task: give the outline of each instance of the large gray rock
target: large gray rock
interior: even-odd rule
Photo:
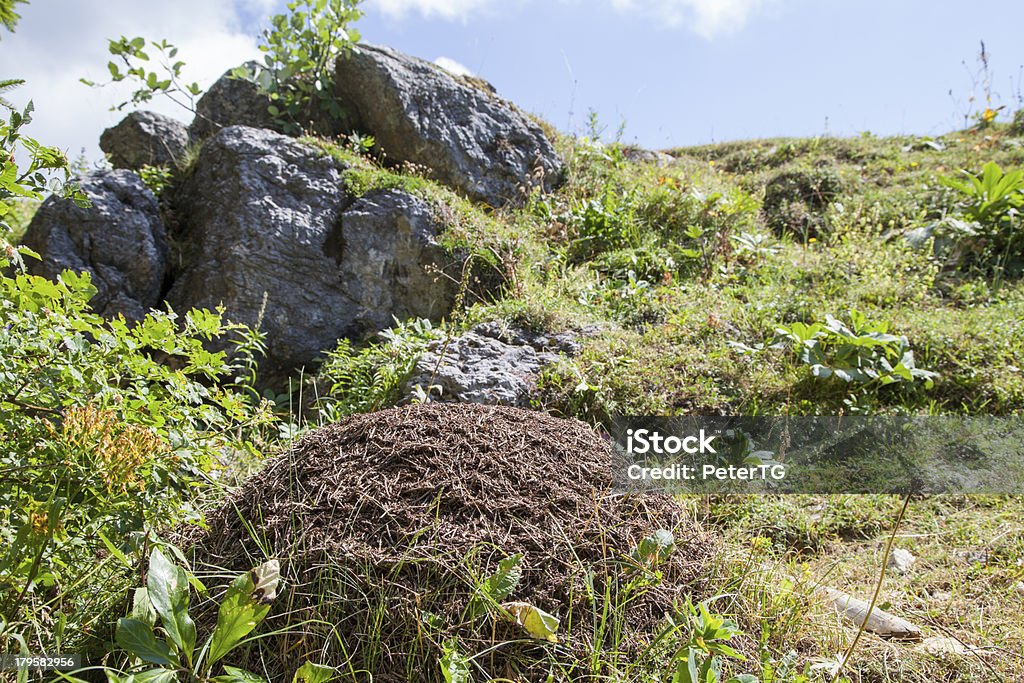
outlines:
[[[270,131],[237,126],[226,128],[204,144],[191,175],[184,180],[175,200],[181,267],[167,300],[176,309],[225,305],[227,318],[260,327],[267,335],[268,355],[259,368],[263,385],[272,385],[334,346],[340,337],[360,336],[393,325],[393,318],[439,318],[450,308],[453,293],[452,278],[440,274],[450,259],[434,239],[441,229],[426,201],[397,190],[373,192],[353,202],[344,192],[341,164],[291,139]]]
[[[55,279],[63,270],[88,271],[98,291],[91,301],[92,309],[108,318],[121,314],[130,320],[137,321],[159,304],[168,268],[168,251],[165,228],[161,220],[156,199],[134,172],[123,170],[94,172],[79,179],[81,188],[92,203],[88,208],[78,207],[72,201],[51,196],[38,209],[21,243],[42,255],[42,261],[27,260],[29,272]]]
[[[575,334],[546,335],[505,328],[496,323],[484,323],[446,343],[442,341],[435,342],[420,356],[405,388],[408,396],[422,392],[430,396],[431,400],[508,405],[526,407],[535,394],[537,376],[544,367],[559,361],[559,354],[576,355],[581,347]]]
[[[260,92],[259,87],[253,81],[232,76],[232,69],[218,79],[202,96],[196,104],[196,115],[188,131],[194,139],[203,140],[232,125],[240,125],[258,128],[276,129],[276,125],[268,110],[271,101],[267,95]],[[250,62],[244,65],[252,70],[256,66],[254,62]]]
[[[158,113],[147,111],[135,111],[126,116],[119,124],[104,131],[100,139],[100,148],[110,156],[110,161],[114,168],[136,170],[146,166],[176,165],[184,158],[189,141],[188,129],[183,123]]]
[[[427,167],[438,180],[462,191],[472,198],[498,207],[520,198],[520,186],[538,181],[548,190],[561,178],[561,163],[552,146],[539,127],[512,105],[481,89],[464,82],[431,63],[401,54],[388,48],[361,44],[337,60],[335,76],[335,93],[341,104],[352,110],[359,125],[374,135],[378,146],[390,161],[413,163]]]

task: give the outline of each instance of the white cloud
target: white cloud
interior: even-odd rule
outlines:
[[[474,76],[473,72],[468,67],[453,59],[444,56],[440,56],[434,60],[434,64],[438,66],[452,74],[459,76]]]
[[[141,3],[136,0],[105,0],[96,4],[72,0],[49,0],[29,3],[20,10],[22,18],[14,35],[4,35],[0,55],[0,76],[26,79],[27,84],[7,95],[17,105],[33,100],[37,111],[27,132],[42,142],[62,148],[74,158],[84,146],[88,159],[99,160],[98,138],[103,129],[115,124],[126,112],[110,112],[109,107],[126,99],[132,88],[124,83],[93,90],[77,81],[82,76],[101,83],[109,79],[107,40],[124,35],[167,40],[179,47],[178,58],[186,62],[182,77],[205,88],[226,70],[258,54],[255,37],[242,32],[232,3],[206,0],[179,0],[174,3]],[[192,114],[160,97],[143,106],[188,122]]]
[[[473,13],[483,8],[497,4],[494,0],[373,0],[368,5],[376,6],[386,15],[396,18],[401,18],[413,12],[418,13],[425,17],[436,16],[450,20],[465,20]]]
[[[686,26],[706,38],[711,38],[716,35],[729,33],[741,28],[751,14],[760,6],[765,4],[766,0],[612,0],[613,7],[625,11],[634,11],[650,15],[671,26]]]
[[[753,11],[770,0],[607,0],[615,9],[649,16],[661,24],[672,26],[683,26],[707,38],[731,32],[741,27]],[[509,0],[368,0],[367,5],[378,9],[384,14],[393,18],[403,18],[414,12],[426,18],[434,16],[450,20],[466,21],[473,13],[505,3]],[[575,2],[578,0],[560,0],[564,2]],[[585,3],[580,11],[587,11]]]

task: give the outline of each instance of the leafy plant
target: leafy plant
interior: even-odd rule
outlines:
[[[328,353],[315,382],[326,388],[326,392],[315,402],[320,418],[327,422],[336,422],[346,415],[375,411],[396,403],[400,399],[402,386],[412,371],[420,355],[430,342],[438,339],[442,336],[429,320],[420,319],[403,323],[396,323],[395,327],[379,333],[379,342],[358,349],[348,338],[340,340],[337,347]]]
[[[88,205],[87,198],[71,180],[71,166],[65,154],[55,147],[48,147],[24,134],[24,127],[31,123],[34,106],[31,101],[20,111],[4,98],[0,97],[0,110],[6,110],[8,116],[0,119],[0,251],[0,256],[21,266],[21,256],[7,242],[13,229],[11,224],[20,213],[17,203],[26,201],[41,201],[44,195],[50,193],[71,199],[81,206]],[[24,82],[18,79],[0,80],[0,94],[6,94]],[[23,160],[24,166],[19,166],[19,159]]]
[[[142,181],[146,186],[155,196],[159,197],[168,186],[172,183],[174,175],[173,171],[166,165],[155,166],[149,165],[144,165],[137,171]]]
[[[199,641],[196,623],[189,611],[191,587],[195,585],[205,590],[195,576],[166,557],[158,548],[150,554],[146,586],[135,589],[130,615],[118,620],[115,637],[117,645],[127,654],[127,662],[119,669],[105,668],[107,680],[113,683],[147,680],[170,683],[180,681],[200,683],[256,683],[264,680],[258,675],[222,663],[268,615],[281,583],[279,562],[272,560],[234,578],[219,605],[216,624],[204,642]],[[306,662],[296,672],[292,683],[324,683],[334,676],[334,669]],[[224,672],[214,676],[218,669]]]
[[[968,219],[984,225],[989,224],[997,224],[1011,212],[1015,211],[1024,204],[1024,168],[1005,172],[995,162],[987,162],[979,175],[974,175],[965,171],[962,178],[944,177],[940,179],[943,184],[960,192],[965,199],[964,214]]]
[[[600,198],[586,200],[577,206],[568,217],[567,221],[573,237],[570,254],[571,259],[578,261],[603,252],[630,246],[636,246],[638,239],[638,228],[629,199],[608,187]]]
[[[722,676],[723,658],[730,658],[745,662],[745,657],[728,645],[729,640],[743,633],[734,621],[710,612],[705,601],[695,606],[688,599],[681,609],[684,624],[679,625],[688,635],[688,639],[675,653],[672,663],[674,669],[671,679],[672,683],[720,683]],[[724,683],[757,683],[757,678],[749,673],[729,677]]]
[[[936,231],[937,247],[942,239],[952,242],[953,247],[946,250],[950,261],[959,268],[978,264],[986,267],[995,266],[997,278],[1008,269],[1018,273],[1024,267],[1021,210],[1024,205],[1024,168],[1004,172],[995,162],[988,162],[977,176],[963,171],[962,177],[940,177],[941,184],[959,192],[961,213],[966,220],[962,223],[951,217],[939,223]]]
[[[911,383],[921,381],[930,389],[937,374],[917,367],[907,337],[888,334],[889,324],[884,321],[868,321],[860,311],[850,310],[850,326],[827,314],[825,321],[808,324],[798,322],[788,326],[781,326],[776,329],[779,345],[786,345],[797,354],[800,361],[811,368],[812,376],[821,379],[836,378],[849,383],[876,383],[884,385],[902,382]]]
[[[27,0],[0,0],[0,23],[8,32],[13,32],[17,23],[21,16],[15,11],[15,7],[19,4],[27,4]]]
[[[234,77],[252,80],[272,99],[268,111],[286,133],[298,134],[320,119],[323,113],[335,124],[344,123],[346,112],[334,96],[333,66],[336,59],[345,54],[360,38],[359,33],[349,26],[363,15],[357,8],[360,0],[294,0],[287,5],[288,13],[275,15],[271,21],[271,27],[263,32],[260,49],[264,54],[264,63],[253,69],[241,67],[234,72]]]
[[[159,41],[148,41],[150,49],[155,50],[156,58],[152,59],[147,50],[147,41],[144,37],[121,38],[108,40],[108,51],[115,59],[106,64],[111,76],[110,84],[128,80],[137,86],[129,99],[112,106],[111,110],[122,110],[129,105],[136,106],[151,101],[155,95],[163,96],[190,112],[195,113],[197,99],[203,92],[196,82],[184,83],[181,78],[185,62],[178,59],[178,48],[163,39]],[[79,82],[91,87],[102,87],[107,84],[98,83],[82,77]],[[155,61],[155,68],[150,68]]]

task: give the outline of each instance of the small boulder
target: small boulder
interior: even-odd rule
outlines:
[[[174,166],[184,158],[189,141],[188,129],[184,124],[172,118],[150,111],[135,111],[126,116],[121,122],[103,132],[100,139],[100,148],[110,157],[110,161],[114,168],[121,169],[137,170],[145,166]]]
[[[540,186],[545,190],[551,189],[561,178],[561,162],[541,128],[513,106],[487,91],[458,78],[432,63],[401,54],[389,48],[360,44],[336,62],[335,93],[341,105],[351,110],[360,125],[375,136],[377,144],[387,159],[396,162],[409,162],[426,167],[440,181],[463,192],[471,198],[496,207],[520,199],[520,188],[525,185]]]
[[[343,189],[342,164],[288,137],[270,131],[237,126],[226,128],[205,143],[190,175],[184,179],[175,199],[180,266],[167,299],[174,309],[225,306],[227,319],[259,326],[267,336],[267,357],[260,364],[261,384],[271,387],[336,345],[338,338],[365,335],[393,325],[393,317],[439,319],[450,307],[454,292],[453,280],[442,272],[453,258],[447,255],[435,239],[443,227],[435,220],[433,207],[422,199],[398,190],[374,191],[353,201]]]
[[[268,110],[271,100],[267,95],[261,92],[258,85],[249,79],[234,77],[230,69],[218,79],[202,96],[196,104],[196,115],[189,129],[190,136],[198,140],[204,140],[214,135],[223,128],[235,125],[276,130],[276,125]],[[257,66],[253,61],[243,65],[251,70]]]
[[[91,202],[91,207],[80,207],[70,200],[50,196],[38,209],[21,243],[42,255],[42,261],[26,260],[30,273],[53,279],[66,269],[89,272],[98,291],[91,301],[93,310],[109,318],[121,313],[128,320],[137,321],[159,304],[168,268],[168,251],[165,227],[161,219],[156,198],[135,173],[127,170],[104,170],[91,173],[79,179],[80,187]]]
[[[895,548],[889,556],[888,567],[900,574],[906,574],[911,570],[917,559],[913,554],[906,550],[901,548]]]
[[[435,342],[420,357],[406,386],[406,394],[427,393],[433,400],[496,405],[527,406],[534,395],[537,376],[543,367],[560,361],[559,352],[574,356],[580,351],[579,343],[571,333],[551,336],[504,328],[496,323],[484,323],[448,342]]]

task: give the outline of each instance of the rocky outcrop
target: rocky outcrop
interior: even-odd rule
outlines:
[[[97,292],[91,301],[93,309],[104,316],[113,317],[120,314],[133,321],[141,319],[150,309],[159,305],[167,271],[167,242],[156,199],[135,173],[126,170],[96,171],[79,179],[81,189],[91,202],[91,206],[82,208],[70,200],[50,196],[38,209],[21,243],[42,255],[42,261],[28,260],[29,272],[49,278],[57,278],[64,269],[89,272]]]
[[[84,177],[81,186],[93,204],[88,209],[54,198],[44,202],[23,241],[44,258],[31,266],[33,272],[56,278],[65,269],[89,271],[98,290],[92,306],[100,314],[139,320],[151,309],[169,305],[176,311],[224,306],[226,319],[261,327],[269,349],[260,369],[260,384],[272,387],[335,346],[340,338],[360,338],[393,325],[394,319],[441,318],[451,310],[466,257],[441,247],[438,238],[454,212],[401,189],[374,190],[356,198],[346,192],[344,163],[278,132],[268,109],[271,101],[252,79],[233,76],[233,69],[220,78],[198,102],[196,116],[190,127],[153,112],[135,112],[103,134],[101,145],[119,170],[168,165],[176,171],[158,201],[132,170],[103,171]],[[479,201],[498,206],[521,199],[523,187],[550,189],[562,178],[561,163],[541,128],[479,79],[451,74],[436,66],[386,48],[361,45],[335,64],[336,100],[327,109],[345,111],[345,121],[318,111],[305,115],[307,128],[331,135],[357,129],[374,135],[387,163],[409,162],[426,168],[434,178]],[[573,342],[482,326],[455,345],[468,362],[493,363],[495,378],[478,369],[463,382],[452,369],[447,396],[464,400],[523,404],[534,372],[558,353],[572,353]],[[485,297],[495,285],[472,275],[474,293]],[[184,168],[190,145],[199,145],[197,157]]]
[[[115,126],[105,130],[100,139],[100,149],[109,156],[113,168],[137,170],[145,166],[174,166],[184,158],[189,141],[188,127],[174,119],[151,111],[137,111],[131,113]]]
[[[421,391],[429,395],[432,400],[486,404],[497,404],[527,407],[535,394],[537,376],[545,366],[558,362],[561,354],[577,355],[581,347],[577,335],[570,333],[547,335],[501,326],[497,323],[484,323],[446,343],[442,341],[435,342],[421,355],[406,385],[406,394],[412,395]]]
[[[258,128],[275,129],[275,124],[268,110],[272,100],[265,94],[260,92],[258,85],[251,80],[232,76],[233,70],[229,70],[218,79],[203,95],[196,104],[195,117],[189,129],[190,135],[197,140],[203,140],[212,136],[223,128],[235,125],[240,125]],[[257,66],[253,61],[242,66],[252,70]]]
[[[550,190],[561,176],[561,162],[539,126],[510,104],[483,90],[462,82],[444,70],[428,62],[401,54],[388,48],[361,44],[337,61],[335,77],[336,95],[341,105],[352,110],[360,126],[374,135],[378,146],[390,161],[409,162],[428,168],[435,178],[463,192],[473,199],[498,207],[521,198],[520,187],[531,183]]]
[[[452,279],[440,274],[450,259],[435,241],[441,229],[426,201],[399,190],[372,192],[354,201],[346,196],[342,181],[343,165],[292,139],[269,131],[237,126],[224,129],[204,144],[191,175],[184,180],[174,202],[179,225],[174,235],[182,246],[179,259],[182,264],[167,298],[174,309],[224,305],[228,319],[259,326],[267,335],[268,357],[261,365],[262,382],[274,383],[336,345],[338,338],[363,335],[392,325],[394,318],[438,318],[447,311],[452,299]]]

